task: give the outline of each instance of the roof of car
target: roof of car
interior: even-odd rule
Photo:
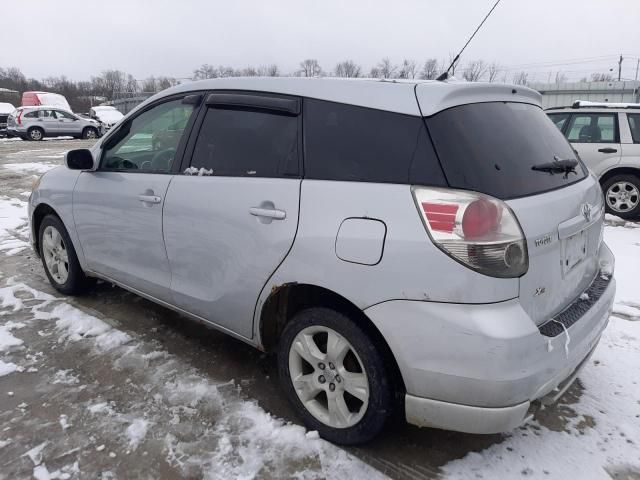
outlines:
[[[156,99],[174,94],[202,90],[237,90],[287,94],[360,106],[418,116],[428,116],[450,107],[462,104],[509,100],[540,105],[541,97],[539,93],[526,87],[493,83],[448,81],[356,79],[334,78],[266,77],[230,77],[184,83],[166,90],[148,99],[140,108]],[[416,99],[420,98],[420,108]]]

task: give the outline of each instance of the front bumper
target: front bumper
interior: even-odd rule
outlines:
[[[493,304],[453,304],[400,300],[385,302],[368,308],[365,312],[386,339],[396,359],[406,387],[405,409],[408,422],[420,426],[427,426],[472,433],[495,433],[510,430],[525,422],[535,401],[549,402],[557,394],[556,389],[567,389],[595,347],[608,321],[615,293],[615,278],[611,280],[599,298],[579,320],[567,328],[567,332],[553,337],[544,336],[516,299]],[[603,242],[600,254],[601,260],[613,265],[613,255]]]

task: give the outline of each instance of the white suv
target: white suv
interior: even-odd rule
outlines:
[[[570,107],[555,107],[547,109],[548,115],[571,143],[589,169],[598,177],[605,195],[607,212],[628,219],[637,219],[640,215],[640,104],[614,103],[599,103],[583,101],[577,101]]]
[[[66,295],[84,291],[95,277],[109,281],[223,331],[262,350],[277,353],[283,389],[306,425],[336,443],[359,443],[374,437],[396,411],[413,424],[477,433],[509,431],[527,420],[538,404],[554,402],[571,383],[595,347],[607,323],[615,290],[612,254],[602,240],[604,207],[600,187],[540,107],[540,94],[524,87],[492,84],[284,78],[228,78],[184,84],[157,94],[129,114],[92,148],[69,151],[65,166],[48,171],[34,188],[29,205],[34,244],[51,284]]]

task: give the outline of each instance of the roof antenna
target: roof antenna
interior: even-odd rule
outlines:
[[[449,78],[449,72],[454,66],[459,59],[461,55],[468,45],[485,22],[500,2],[502,0],[497,0],[493,6],[476,29],[460,51],[455,57],[450,65],[446,71],[436,78],[437,81],[443,81]]]

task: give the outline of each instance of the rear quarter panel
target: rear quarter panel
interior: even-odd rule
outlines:
[[[492,303],[518,297],[518,279],[498,279],[479,274],[454,261],[433,245],[427,234],[414,202],[410,186],[406,185],[310,180],[303,180],[301,190],[300,218],[296,239],[289,254],[264,287],[257,304],[254,328],[259,335],[259,320],[262,306],[273,290],[286,283],[301,283],[320,286],[340,294],[361,309],[383,302],[396,299],[461,303]],[[381,260],[374,265],[365,265],[341,260],[336,254],[336,237],[342,223],[347,218],[368,218],[380,220],[386,225],[386,236]]]

